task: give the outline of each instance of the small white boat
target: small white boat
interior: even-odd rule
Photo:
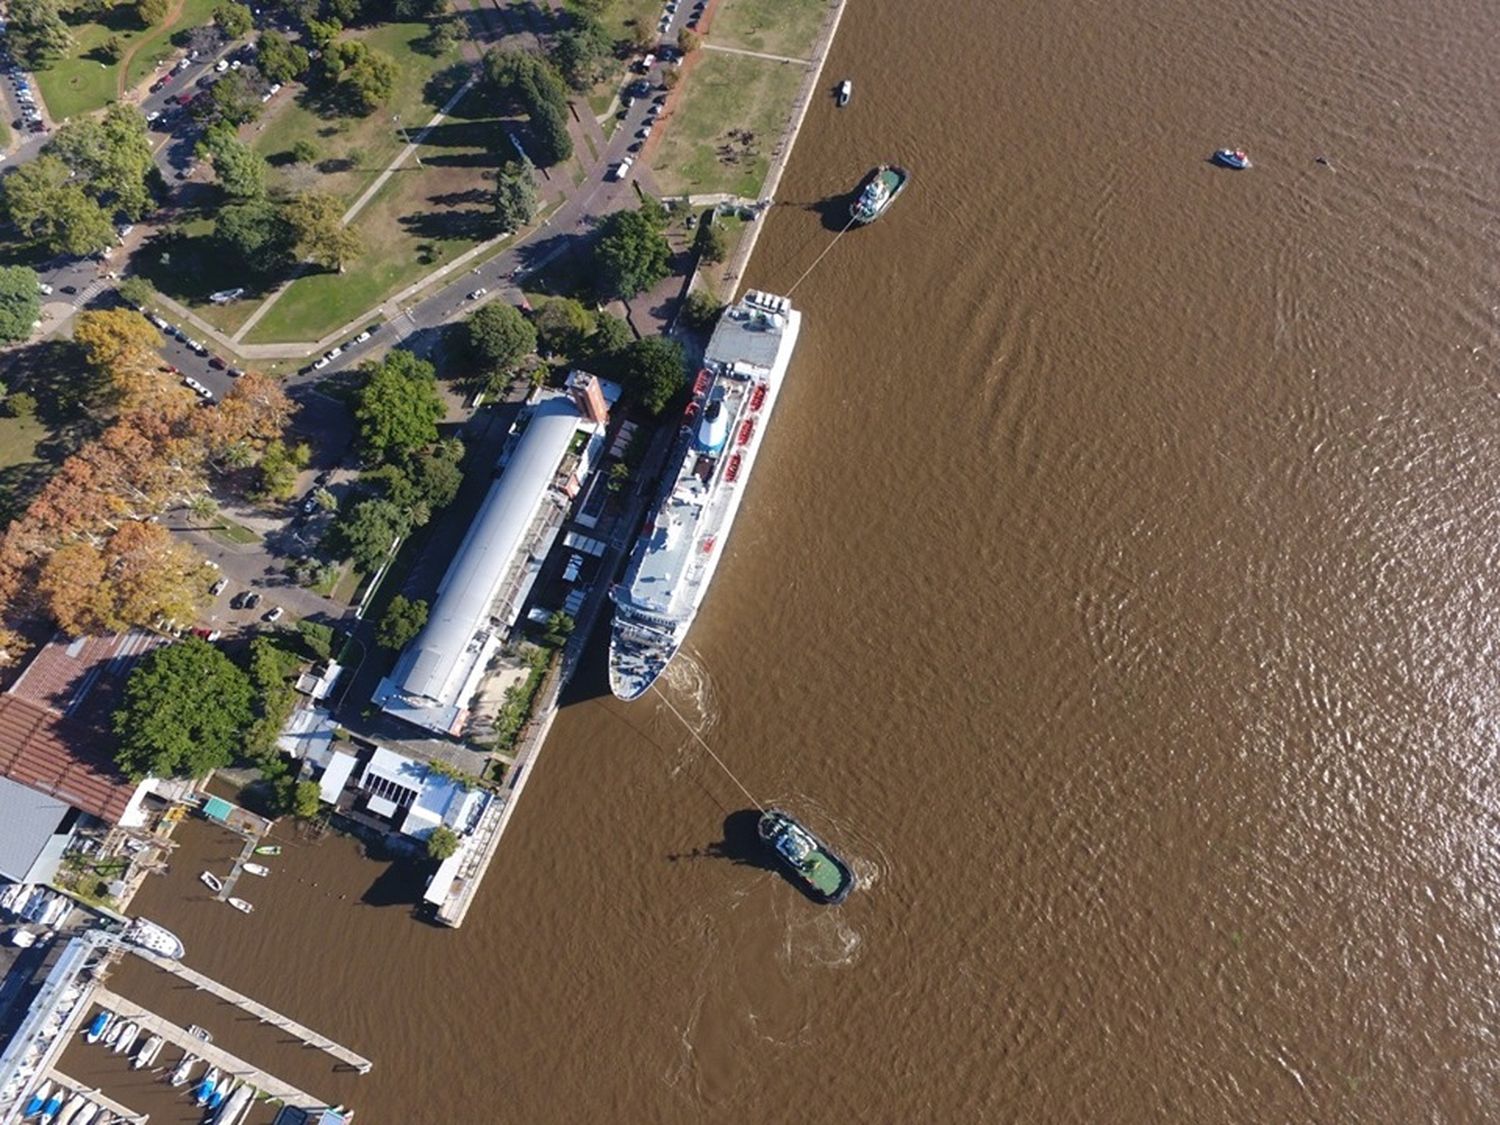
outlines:
[[[253,862],[246,862],[243,866],[243,870],[249,874],[260,877],[267,877],[270,873],[270,869],[264,865]]]
[[[95,1016],[85,1031],[85,1041],[91,1045],[99,1042],[114,1021],[114,1015],[106,1011],[100,1011]]]
[[[10,945],[20,948],[30,948],[37,942],[37,935],[32,931],[16,928],[11,933],[8,939]]]
[[[92,1102],[86,1102],[78,1114],[74,1119],[73,1125],[90,1125],[99,1113],[102,1107]]]
[[[183,1058],[170,1074],[169,1078],[170,1086],[179,1087],[187,1083],[195,1066],[200,1059],[190,1052],[185,1054]]]
[[[106,1031],[103,1038],[103,1045],[108,1048],[113,1048],[117,1042],[125,1028],[125,1024],[123,1021],[116,1019],[111,1024]]]
[[[72,908],[73,901],[67,896],[57,892],[42,913],[40,920],[44,926],[56,926],[62,921]]]
[[[236,1122],[243,1112],[256,1091],[248,1083],[240,1086],[228,1100],[222,1104],[218,1112],[212,1119],[213,1125],[221,1125],[225,1123]]]
[[[216,894],[222,892],[223,888],[223,883],[218,877],[209,872],[205,871],[200,874],[200,880]]]
[[[846,79],[841,81],[837,89],[837,106],[843,107],[848,105],[852,97],[852,80]]]
[[[175,960],[181,959],[185,951],[183,944],[177,936],[160,925],[143,918],[136,918],[121,936],[123,939],[151,952]]]
[[[195,1104],[201,1107],[207,1106],[221,1076],[221,1070],[215,1066],[210,1068],[198,1085],[194,1093]]]
[[[231,897],[226,901],[234,908],[243,913],[248,914],[252,912],[254,908],[253,904],[245,900],[235,897]]]
[[[22,1116],[26,1118],[37,1116],[42,1112],[52,1091],[53,1082],[48,1080],[36,1089],[25,1103]]]
[[[61,1111],[56,1117],[56,1125],[69,1125],[88,1103],[86,1097],[81,1093],[74,1093],[71,1098],[67,1099]]]
[[[113,1049],[114,1053],[118,1054],[127,1055],[138,1039],[141,1029],[138,1024],[131,1022],[126,1025]]]
[[[154,1062],[164,1043],[164,1039],[159,1035],[152,1035],[137,1053],[132,1063],[133,1069],[142,1069],[150,1065]]]
[[[22,895],[27,889],[26,885],[13,883],[7,886],[4,891],[0,891],[0,910],[7,912],[13,912],[20,901]]]
[[[230,1096],[238,1086],[240,1082],[232,1076],[228,1076],[218,1084],[208,1100],[208,1109],[217,1110]]]
[[[1242,170],[1251,167],[1251,160],[1243,149],[1237,149],[1224,148],[1215,151],[1213,158],[1214,162],[1224,167],[1236,170]]]

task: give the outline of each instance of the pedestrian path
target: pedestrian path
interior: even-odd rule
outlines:
[[[770,61],[807,66],[813,65],[813,60],[779,55],[706,42],[702,44],[703,49],[720,53],[740,55]]]

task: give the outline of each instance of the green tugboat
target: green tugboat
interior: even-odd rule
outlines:
[[[879,218],[901,192],[909,181],[910,176],[906,169],[893,165],[881,165],[870,173],[862,185],[859,194],[851,206],[851,214],[854,221],[863,224],[868,224]]]
[[[827,905],[837,905],[843,902],[855,884],[855,876],[845,863],[790,815],[772,808],[761,815],[758,825],[758,833],[802,889],[814,900]]]

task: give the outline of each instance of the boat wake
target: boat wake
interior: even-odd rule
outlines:
[[[670,767],[670,774],[674,779],[692,759],[697,739],[707,740],[707,734],[718,724],[719,714],[716,688],[706,668],[693,653],[684,648],[668,666],[659,680],[658,688],[670,693],[670,702],[689,731],[688,739],[679,747]]]

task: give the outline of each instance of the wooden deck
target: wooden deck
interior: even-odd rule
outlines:
[[[351,1050],[180,962],[160,957],[136,946],[129,946],[129,951],[161,969],[185,980],[202,990],[206,991],[254,1015],[263,1022],[270,1024],[295,1036],[306,1045],[325,1051],[345,1066],[362,1074],[369,1072],[373,1065],[371,1061]]]

